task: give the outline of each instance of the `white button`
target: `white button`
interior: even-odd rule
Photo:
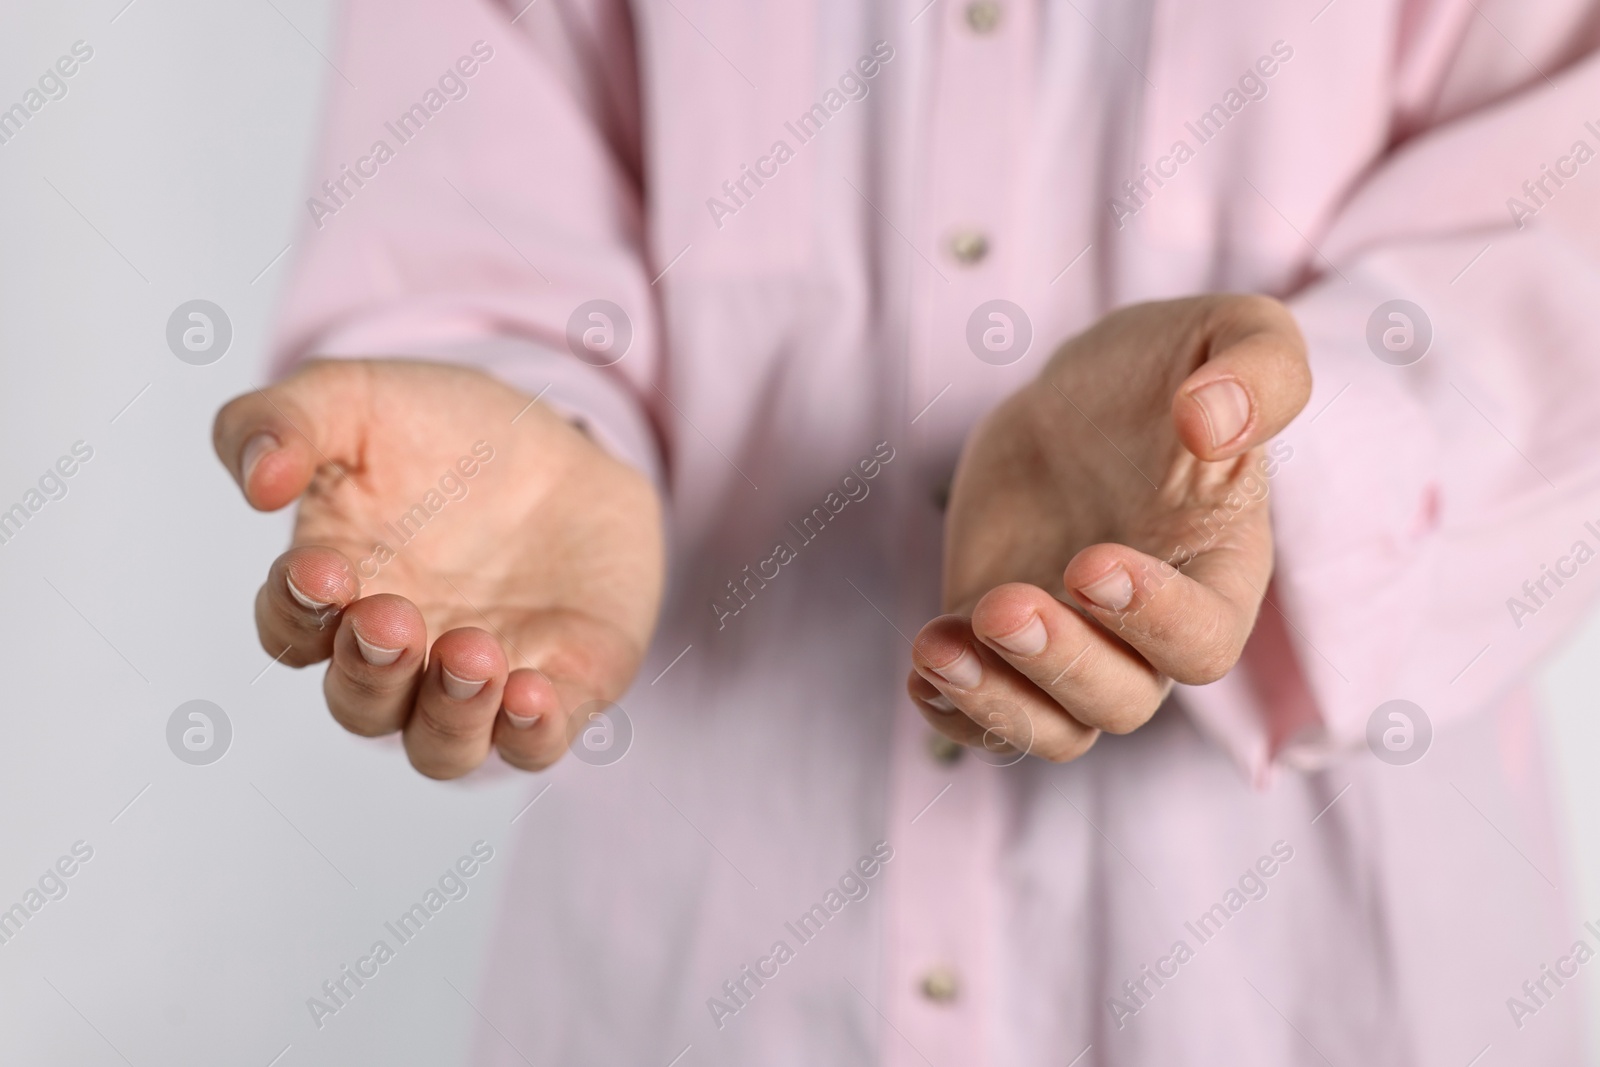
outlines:
[[[958,993],[958,982],[956,974],[950,969],[943,967],[934,967],[925,974],[920,986],[923,996],[929,1000],[939,1003],[946,1003],[955,999]]]
[[[993,0],[972,0],[965,9],[966,21],[973,32],[982,35],[992,33],[1000,21],[1001,5]]]
[[[989,249],[988,238],[982,233],[975,230],[961,230],[952,235],[949,244],[950,252],[959,263],[970,266],[977,264],[985,258]]]

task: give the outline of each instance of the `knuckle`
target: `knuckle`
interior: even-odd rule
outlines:
[[[942,712],[924,706],[919,703],[919,710],[927,724],[938,733],[962,745],[972,746],[980,742],[984,731],[959,706],[956,712]]]
[[[442,742],[457,743],[476,740],[485,733],[485,726],[472,715],[464,714],[441,713],[441,709],[420,702],[417,710],[416,723],[419,730],[426,732],[429,736]]]
[[[1072,761],[1078,755],[1077,746],[1063,740],[1040,743],[1031,748],[1031,754],[1052,763],[1064,763]]]
[[[337,724],[349,733],[366,738],[375,738],[393,732],[393,727],[384,722],[381,718],[368,712],[360,712],[330,698],[328,704],[330,714]]]
[[[1203,685],[1218,681],[1229,673],[1237,662],[1242,651],[1242,641],[1219,625],[1212,628],[1205,638],[1197,642],[1182,677],[1176,679],[1186,684]]]
[[[1126,704],[1112,711],[1095,724],[1100,730],[1116,735],[1127,735],[1148,723],[1160,705],[1160,699],[1150,700]]]
[[[441,745],[407,730],[404,736],[404,745],[408,760],[416,771],[426,777],[436,780],[451,780],[465,776],[475,769],[483,760],[483,752],[465,752],[458,746]]]
[[[367,705],[392,699],[405,688],[404,683],[399,684],[393,679],[376,679],[359,673],[340,670],[330,671],[328,688],[330,700],[336,696],[343,702],[352,707]]]
[[[552,750],[544,747],[529,751],[521,751],[509,745],[501,744],[496,747],[502,760],[515,769],[529,773],[542,771],[556,763],[564,753],[564,748],[559,747]]]
[[[443,760],[416,752],[409,752],[408,757],[413,768],[425,777],[435,780],[444,781],[461,777],[474,768],[453,761]]]
[[[1050,664],[1054,669],[1053,673],[1041,679],[1052,694],[1060,693],[1074,688],[1092,674],[1099,657],[1096,654],[1096,647],[1093,642],[1086,642],[1082,647],[1074,651],[1064,661]]]
[[[273,626],[283,637],[284,643],[312,643],[322,641],[331,641],[339,620],[340,607],[335,605],[313,610],[304,607],[294,600],[286,587],[279,592],[275,592],[270,599]]]
[[[1092,747],[1100,731],[1093,729],[1085,729],[1067,734],[1035,747],[1032,754],[1053,763],[1066,763],[1078,759]]]
[[[331,716],[340,726],[348,732],[361,737],[376,737],[391,733],[397,728],[392,716],[388,714],[380,707],[376,707],[370,698],[364,699],[344,683],[335,681],[334,672],[330,671],[326,678],[324,689],[325,701]]]
[[[307,649],[302,645],[274,634],[259,633],[259,639],[262,650],[276,662],[292,668],[301,668],[319,661],[322,657],[317,655],[315,649]]]
[[[1179,613],[1167,610],[1146,611],[1128,618],[1127,632],[1136,636],[1142,643],[1163,647],[1181,647],[1184,643],[1186,624],[1191,623]]]
[[[971,719],[980,734],[997,736],[1011,744],[1017,745],[1017,738],[1028,739],[1032,737],[1032,723],[1027,711],[1010,698],[1002,696],[980,696],[970,701],[971,709],[958,703],[958,707]]]

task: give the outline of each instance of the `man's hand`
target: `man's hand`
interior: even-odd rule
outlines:
[[[950,497],[944,572],[944,615],[925,625],[915,642],[909,690],[935,728],[962,743],[1028,751],[1056,761],[1077,758],[1103,730],[1125,734],[1149,720],[1175,681],[1198,685],[1219,679],[1237,662],[1267,588],[1274,559],[1265,488],[1278,457],[1261,448],[1302,409],[1311,392],[1304,343],[1288,310],[1267,297],[1220,295],[1126,307],[1060,347],[1036,381],[1005,401],[972,432],[959,464]]]
[[[323,686],[330,712],[346,729],[366,737],[402,730],[410,761],[425,776],[462,776],[483,762],[492,745],[515,767],[538,770],[557,760],[566,746],[568,717],[586,701],[619,697],[638,668],[655,624],[664,573],[660,506],[649,483],[546,408],[474,370],[408,361],[312,362],[278,385],[235,398],[217,414],[214,446],[253,507],[271,511],[300,499],[292,547],[274,562],[254,604],[258,633],[267,653],[297,667],[332,658]]]

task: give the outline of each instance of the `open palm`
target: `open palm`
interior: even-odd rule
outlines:
[[[954,481],[947,523],[943,615],[926,625],[917,640],[909,688],[935,726],[958,740],[995,747],[998,742],[1060,760],[1082,754],[1102,730],[1127,733],[1150,718],[1175,681],[1198,684],[1214,681],[1234,666],[1250,633],[1273,569],[1267,482],[1286,447],[1265,444],[1302,409],[1310,386],[1303,341],[1287,310],[1265,297],[1219,295],[1125,307],[1061,346],[1039,377],[996,409],[970,435]]]
[[[411,762],[430,777],[454,777],[474,769],[494,746],[512,765],[533,769],[552,763],[565,748],[569,715],[589,700],[616,698],[631,681],[650,639],[660,599],[663,563],[659,501],[647,481],[542,405],[474,370],[410,360],[311,362],[277,385],[238,397],[216,417],[215,447],[253,506],[270,511],[300,500],[292,547],[274,562],[256,600],[257,628],[266,651],[295,666],[331,659],[324,687],[330,711],[345,728],[367,736],[402,730]]]

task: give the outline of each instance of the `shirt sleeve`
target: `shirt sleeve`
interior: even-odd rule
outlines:
[[[331,65],[327,111],[274,348],[275,369],[280,373],[309,357],[409,357],[455,362],[480,368],[583,424],[602,445],[660,482],[662,455],[649,398],[659,363],[660,333],[644,240],[636,61],[626,5],[612,0],[543,0],[505,5],[487,0],[346,0]],[[587,332],[599,348],[581,344]]]
[[[1292,450],[1272,480],[1277,571],[1256,631],[1237,670],[1215,685],[1179,689],[1191,712],[1261,787],[1281,764],[1312,768],[1366,741],[1368,719],[1381,704],[1401,698],[1419,706],[1434,729],[1498,702],[1589,611],[1600,583],[1600,366],[1593,343],[1600,330],[1600,110],[1600,61],[1594,56],[1597,5],[1571,2],[1519,6],[1462,2],[1423,4],[1409,21],[1394,83],[1396,139],[1315,239],[1317,276],[1287,299],[1307,339],[1315,383],[1312,400],[1280,440]]]

